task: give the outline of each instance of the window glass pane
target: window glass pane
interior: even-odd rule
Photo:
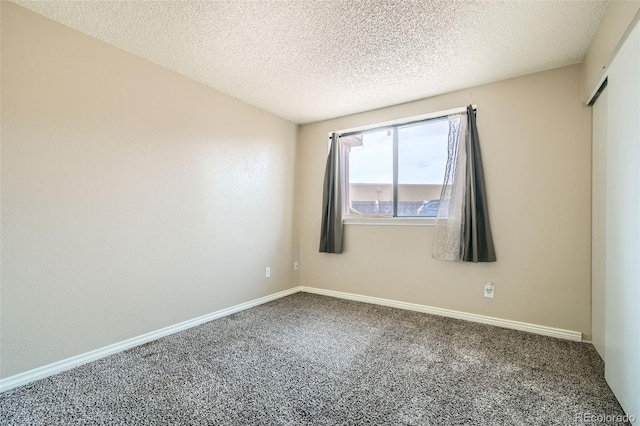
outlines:
[[[397,216],[436,216],[444,177],[447,158],[448,126],[448,120],[434,120],[398,128],[398,209]]]
[[[349,180],[348,193],[345,198],[348,202],[350,215],[376,215],[389,216],[393,215],[393,137],[390,129],[356,135],[358,138],[348,137],[342,140],[348,158],[346,174]]]

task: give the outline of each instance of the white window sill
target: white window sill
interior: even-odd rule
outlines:
[[[436,217],[349,217],[343,219],[343,225],[355,225],[378,226],[434,226],[436,221]]]

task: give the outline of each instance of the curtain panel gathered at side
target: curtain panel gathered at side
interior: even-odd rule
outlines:
[[[343,223],[342,225],[343,211],[342,188],[344,180],[344,174],[342,156],[344,155],[339,136],[333,132],[331,139],[331,144],[327,160],[325,171],[323,191],[322,219],[320,243],[319,252],[342,254],[343,248]]]
[[[434,234],[432,255],[435,259],[455,261],[478,262],[495,262],[496,257],[489,219],[485,183],[475,113],[472,106],[468,106],[465,112],[448,116],[449,125],[448,146],[448,158]]]

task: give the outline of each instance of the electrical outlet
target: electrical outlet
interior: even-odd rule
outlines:
[[[267,278],[271,277],[271,269],[270,267],[266,267],[265,270],[265,277]]]
[[[299,269],[299,263],[298,261],[294,261],[293,266],[294,271],[300,270]]]
[[[494,284],[491,282],[486,282],[484,286],[484,297],[489,298],[494,298]]]

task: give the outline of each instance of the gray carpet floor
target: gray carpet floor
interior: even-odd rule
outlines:
[[[424,314],[310,294],[298,293],[188,330],[0,394],[0,424],[5,425],[208,425],[537,425],[620,424],[614,421],[594,422],[577,416],[587,413],[598,416],[624,414],[603,377],[603,363],[591,345]]]

